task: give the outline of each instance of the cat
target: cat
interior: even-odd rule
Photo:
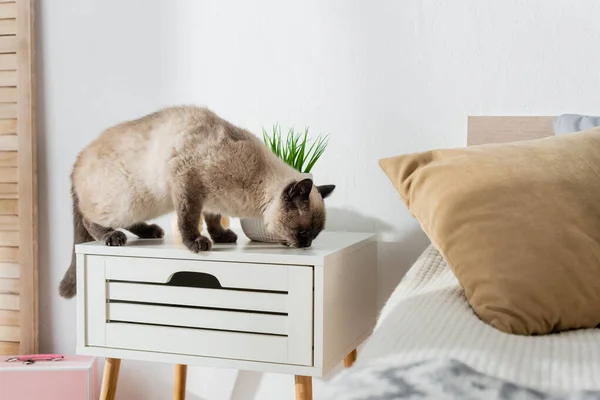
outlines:
[[[144,222],[175,211],[183,244],[193,252],[209,251],[212,245],[211,239],[201,234],[198,228],[200,217],[204,216],[209,236],[216,243],[232,243],[237,241],[236,233],[221,226],[221,215],[244,218],[263,218],[268,231],[281,238],[281,243],[290,247],[309,247],[325,226],[326,216],[324,201],[335,189],[335,185],[317,185],[273,154],[259,138],[249,132],[226,121],[207,108],[194,106],[168,107],[138,119],[124,122],[109,128],[79,153],[71,174],[71,192],[73,207],[74,245],[95,240],[110,246],[126,245],[127,237],[119,228],[126,230],[142,238],[162,238],[165,232],[158,226]],[[76,275],[74,248],[72,261],[59,286],[59,294],[66,299],[76,296]]]

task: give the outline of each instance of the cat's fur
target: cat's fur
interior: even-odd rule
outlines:
[[[268,230],[281,237],[283,243],[292,247],[308,247],[324,227],[326,216],[323,199],[335,189],[334,185],[314,186],[311,181],[276,157],[256,136],[224,120],[206,108],[189,106],[167,108],[141,118],[119,124],[105,131],[79,154],[71,173],[75,244],[94,240],[110,245],[122,246],[128,241],[124,233],[115,229],[122,228],[144,238],[160,238],[165,234],[160,227],[144,222],[173,211],[177,213],[179,230],[185,246],[194,252],[210,250],[212,242],[200,233],[198,227],[200,216],[204,214],[208,232],[214,242],[235,242],[238,236],[230,230],[222,228],[219,215],[250,218],[263,217]],[[75,255],[58,289],[62,297],[72,298],[76,293]]]

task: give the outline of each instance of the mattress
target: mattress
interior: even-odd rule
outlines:
[[[395,365],[407,365],[432,360],[450,360],[467,366],[487,376],[511,382],[518,385],[552,393],[564,393],[583,390],[600,390],[600,329],[578,330],[543,336],[529,337],[506,334],[482,322],[471,309],[457,280],[438,251],[430,245],[408,272],[389,299],[382,311],[373,334],[359,353],[356,368],[388,361]]]

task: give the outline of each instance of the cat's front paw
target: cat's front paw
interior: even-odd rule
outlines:
[[[105,245],[110,246],[121,246],[125,245],[127,241],[127,237],[123,232],[119,231],[112,231],[104,236],[103,238]]]
[[[216,243],[234,243],[237,241],[238,237],[232,230],[228,229],[226,229],[221,232],[217,233],[211,233],[212,240]]]
[[[212,247],[212,242],[207,237],[203,236],[199,236],[192,240],[184,240],[184,243],[189,250],[196,253],[203,251],[209,251]]]
[[[164,236],[164,231],[161,227],[156,224],[152,224],[148,226],[147,233],[147,238],[163,238]]]

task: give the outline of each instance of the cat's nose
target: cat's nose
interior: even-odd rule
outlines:
[[[305,240],[300,242],[299,243],[299,247],[304,248],[310,247],[312,243],[312,240],[308,239]]]

